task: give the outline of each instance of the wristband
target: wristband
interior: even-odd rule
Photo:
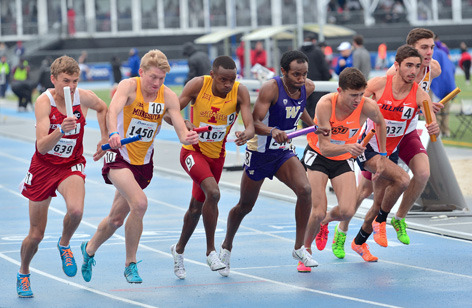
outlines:
[[[57,124],[57,128],[59,128],[61,133],[64,134],[65,134],[65,133],[62,128],[60,124]]]
[[[382,156],[386,156],[385,157],[387,156],[387,152],[382,152],[378,153]]]
[[[114,135],[117,134],[118,134],[120,133],[116,131],[114,132],[113,132],[109,134],[109,138]]]
[[[272,131],[275,129],[279,129],[276,125],[274,128],[273,126],[270,130],[269,135],[272,135]]]

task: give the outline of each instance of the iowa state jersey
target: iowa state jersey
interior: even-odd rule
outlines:
[[[279,76],[273,77],[276,81],[279,89],[277,102],[269,108],[268,112],[261,122],[270,127],[275,127],[288,133],[296,130],[300,118],[306,106],[306,87],[302,85],[300,99],[292,99],[286,92],[284,88],[283,82]],[[263,153],[270,151],[285,150],[290,149],[290,142],[279,144],[269,135],[257,135],[247,142],[247,149]]]
[[[86,121],[80,105],[80,99],[79,88],[74,92],[74,96],[72,102],[74,115],[77,119],[77,124],[75,129],[65,133],[53,148],[45,154],[39,153],[36,146],[35,156],[42,160],[52,164],[67,167],[81,163],[85,161],[83,154],[83,138]],[[48,96],[51,107],[50,116],[49,114],[50,125],[48,134],[51,134],[63,121],[67,116],[63,114],[58,110],[52,94],[48,89],[45,93]]]
[[[141,77],[135,77],[137,85],[135,100],[129,105],[125,106],[122,111],[118,114],[117,123],[117,127],[119,134],[125,138],[137,135],[141,135],[141,140],[128,144],[124,147],[119,148],[120,153],[127,162],[133,165],[141,165],[149,163],[153,152],[155,137],[160,130],[165,109],[164,92],[166,86],[162,85],[158,91],[155,100],[150,102],[144,101],[141,90]]]
[[[419,87],[417,83],[413,83],[410,91],[407,96],[403,99],[398,100],[394,98],[392,91],[392,85],[393,75],[388,76],[384,91],[381,97],[377,102],[386,124],[386,138],[387,155],[391,155],[396,149],[401,140],[408,130],[410,124],[418,111],[418,107],[416,99],[416,94]],[[379,147],[376,135],[375,134],[369,143],[375,151],[379,152]],[[370,131],[374,126],[373,120],[368,119],[366,131]]]
[[[239,82],[235,82],[231,91],[223,98],[213,95],[212,88],[213,79],[206,75],[204,78],[204,83],[195,101],[191,106],[191,122],[197,127],[211,126],[212,130],[208,132],[203,132],[199,134],[199,140],[198,144],[192,145],[182,145],[186,149],[199,152],[210,158],[220,158],[226,155],[225,147],[227,136],[231,129],[237,118],[237,98]]]
[[[331,131],[330,141],[331,143],[340,145],[356,143],[361,130],[360,116],[361,115],[365,99],[364,96],[358,106],[349,116],[342,120],[337,120],[335,112],[338,93],[333,93],[332,100],[331,99],[332,110],[330,119]],[[311,148],[319,154],[321,154],[319,147],[319,140],[318,135],[312,132],[307,135],[308,142]],[[353,156],[348,152],[346,153],[332,157],[326,157],[332,160],[345,160],[350,158]],[[318,120],[315,114],[314,122],[318,125]]]

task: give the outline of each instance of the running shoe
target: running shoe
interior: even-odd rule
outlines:
[[[220,259],[217,254],[216,251],[212,251],[207,257],[207,263],[212,271],[216,271],[224,269],[226,266]]]
[[[372,223],[373,231],[373,237],[375,242],[379,245],[383,247],[387,247],[388,246],[388,242],[386,234],[386,222],[379,223],[374,220]]]
[[[320,224],[320,230],[318,234],[317,234],[315,238],[315,242],[317,247],[320,251],[324,250],[328,240],[328,232],[329,234],[328,228],[328,224],[324,225]]]
[[[130,266],[125,267],[124,275],[128,283],[142,283],[142,278],[139,276],[137,267],[137,263],[133,262],[132,262],[128,265]],[[141,262],[140,260],[138,263]]]
[[[303,262],[299,261],[297,267],[298,272],[305,273],[310,273],[311,271],[311,267],[306,267]]]
[[[62,267],[65,274],[70,277],[74,277],[75,276],[77,272],[77,268],[75,260],[72,252],[70,248],[70,245],[66,247],[60,246],[59,242],[60,242],[61,238],[60,236],[57,246],[60,253],[61,258],[62,262]]]
[[[174,272],[176,276],[180,279],[185,279],[186,277],[186,271],[184,265],[184,257],[183,253],[179,255],[176,251],[176,244],[175,244],[170,247],[171,251],[174,261]]]
[[[364,243],[361,245],[357,245],[355,244],[355,240],[353,240],[351,244],[351,248],[361,256],[365,261],[370,262],[377,262],[378,260],[378,258],[372,255],[369,250],[369,246],[365,243]]]
[[[346,238],[346,233],[340,232],[338,229],[338,225],[336,225],[335,230],[335,232],[332,244],[332,251],[335,256],[340,259],[342,259],[345,257],[345,253],[344,246]]]
[[[224,269],[218,270],[219,274],[225,277],[228,277],[230,272],[230,263],[231,251],[228,250],[221,247],[219,255],[219,258],[224,265],[226,266]]]
[[[88,243],[88,241],[84,241],[81,245],[81,250],[83,257],[83,263],[81,269],[82,274],[83,278],[86,282],[90,282],[92,275],[92,266],[95,266],[96,262],[94,259],[94,256],[89,256],[87,252],[86,251],[86,247]]]
[[[294,259],[302,262],[305,266],[310,267],[317,267],[318,265],[318,263],[313,259],[311,254],[308,252],[304,246],[303,246],[297,250],[294,249],[292,252],[292,255]]]
[[[393,217],[391,221],[392,226],[393,226],[396,231],[398,240],[404,244],[409,245],[410,241],[409,236],[408,236],[406,231],[407,225],[405,221],[405,218],[398,220]]]
[[[19,297],[25,298],[29,297],[33,297],[33,293],[31,289],[30,282],[30,274],[26,274],[26,275],[18,273],[17,274],[17,292]]]

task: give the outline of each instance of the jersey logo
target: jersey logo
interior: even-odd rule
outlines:
[[[78,111],[76,111],[73,113],[76,118],[79,119],[81,118],[81,113]]]
[[[205,99],[210,100],[211,99],[211,95],[206,93],[204,93],[202,97],[202,99]]]
[[[295,107],[286,107],[286,117],[287,119],[292,118],[296,118],[299,111],[301,107],[299,106]]]
[[[220,110],[220,108],[212,107],[211,106],[212,112],[212,116],[209,118],[208,123],[217,123],[217,119],[216,119],[215,115],[217,115],[219,110]]]
[[[332,133],[333,135],[340,134],[347,134],[345,133],[349,130],[348,128],[341,125],[342,126],[332,127]]]

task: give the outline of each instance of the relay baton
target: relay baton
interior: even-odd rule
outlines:
[[[210,126],[205,126],[201,127],[195,128],[192,130],[198,133],[210,131],[212,130],[212,127]]]
[[[64,93],[65,105],[66,109],[67,117],[73,117],[73,112],[71,96],[70,87],[64,87]]]
[[[361,144],[364,148],[369,142],[376,132],[375,129],[371,129],[371,131],[369,131],[369,132],[364,138],[361,143]]]
[[[432,122],[432,118],[430,109],[429,102],[426,100],[424,100],[423,103],[425,119],[426,119],[426,123],[429,124]],[[430,135],[430,139],[432,142],[436,142],[436,140],[437,140],[435,135]]]
[[[291,139],[299,136],[309,134],[307,133],[315,132],[318,128],[318,126],[316,125],[305,128],[287,134],[288,139]]]
[[[376,133],[375,129],[371,129],[366,135],[363,139],[360,144],[364,147],[366,147],[366,146],[374,135]],[[356,156],[353,156],[351,157],[356,158]]]
[[[134,136],[122,139],[121,140],[121,145],[124,145],[133,142],[141,140],[142,138],[140,134]],[[111,149],[110,145],[107,143],[108,144],[103,144],[101,147],[102,150],[107,150]]]
[[[461,89],[457,87],[452,91],[445,97],[438,103],[440,103],[444,105],[449,101],[454,98],[457,94],[461,92]]]

